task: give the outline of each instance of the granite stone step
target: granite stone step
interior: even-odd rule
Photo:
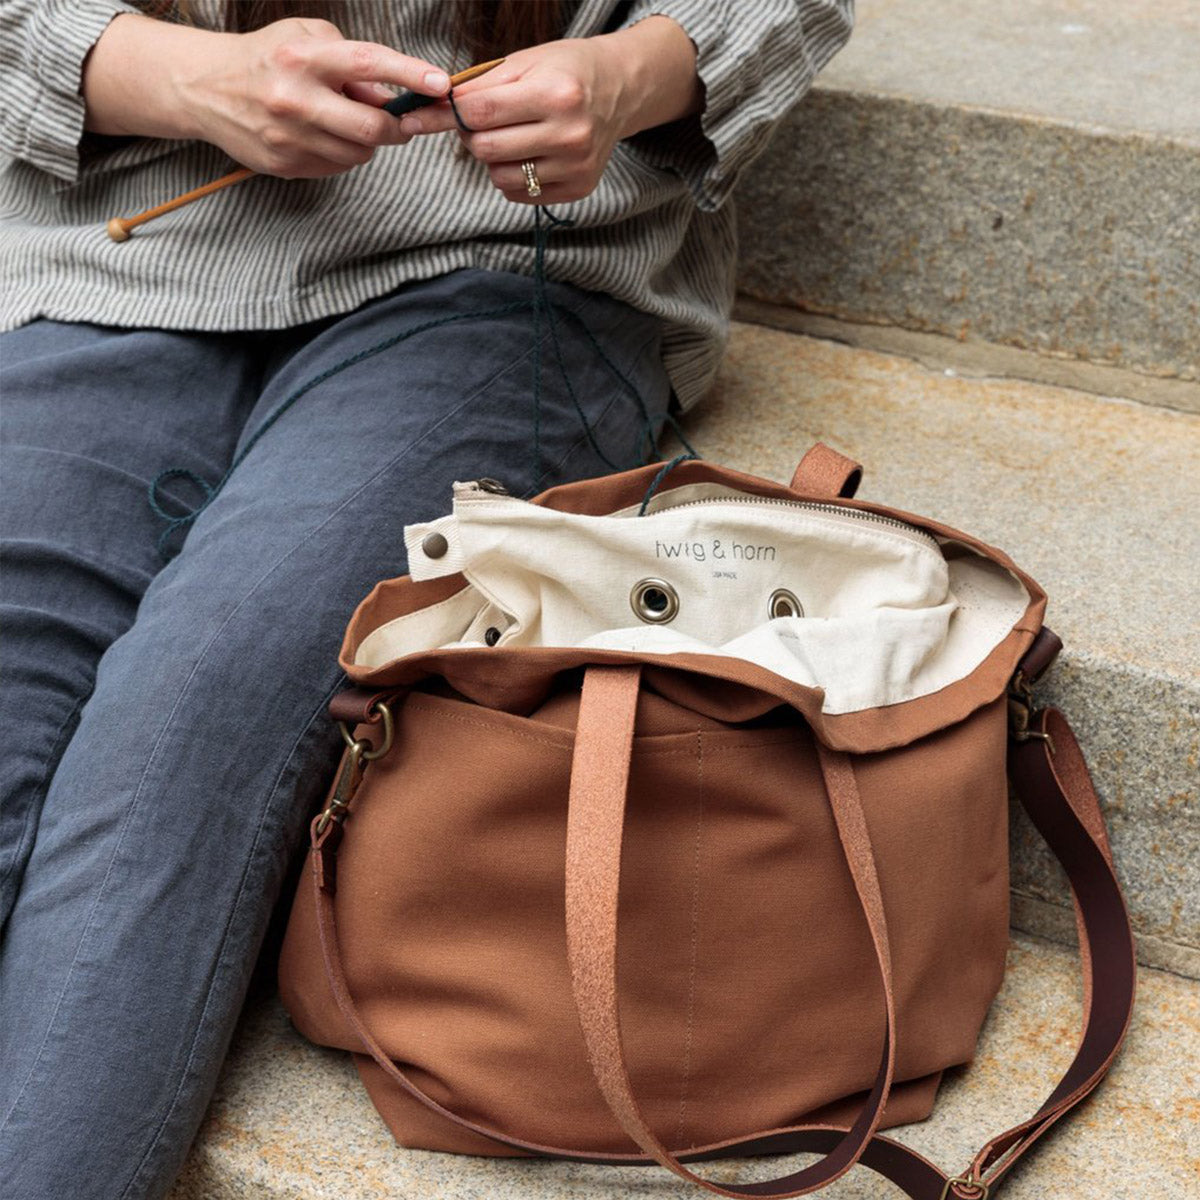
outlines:
[[[1200,389],[1171,386],[1200,376],[1200,12],[1191,0],[1037,0],[904,0],[858,0],[856,31],[739,186],[741,241],[739,289],[755,301],[871,326],[902,328],[1031,352],[1010,357],[1005,373],[1044,379],[1038,365],[1084,364],[1125,368],[1095,389],[1182,407],[1200,407]]]
[[[1200,978],[1200,654],[1196,599],[1200,586],[1200,415],[1020,381],[968,378],[907,359],[747,324],[736,324],[716,391],[687,427],[703,456],[766,477],[787,480],[800,453],[815,440],[824,440],[867,466],[860,496],[943,520],[1001,548],[1043,585],[1050,597],[1047,620],[1067,647],[1040,691],[1069,715],[1089,761],[1103,803],[1143,962]],[[1073,938],[1073,917],[1059,872],[1021,813],[1013,811],[1013,920],[1018,927],[1061,940]]]
[[[347,1054],[309,1045],[294,1030],[269,989],[249,1004],[205,1124],[169,1200],[630,1200],[692,1200],[698,1193],[657,1168],[617,1168],[544,1161],[464,1157],[399,1149],[372,1107]],[[1200,983],[1143,967],[1140,977],[1140,1005],[1122,1056],[1096,1096],[1004,1183],[1003,1200],[1146,1200],[1149,1196],[1194,1196],[1200,1155],[1200,1071]],[[1012,941],[1007,979],[983,1030],[976,1062],[967,1070],[948,1073],[932,1118],[895,1134],[944,1167],[963,1167],[987,1138],[1033,1113],[1071,1059],[1078,1027],[1078,969],[1073,950],[1019,934]],[[900,1194],[869,1171],[860,1168],[819,1194],[832,1200],[879,1200]],[[770,1177],[794,1160],[767,1159],[749,1163],[726,1162],[703,1168],[720,1181]]]

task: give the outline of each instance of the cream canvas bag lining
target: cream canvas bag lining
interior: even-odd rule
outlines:
[[[423,650],[484,647],[489,629],[499,631],[498,645],[580,647],[668,654],[682,652],[734,656],[757,664],[795,683],[825,690],[823,710],[832,715],[891,705],[935,692],[968,675],[1022,618],[1031,598],[1014,574],[963,546],[947,561],[937,540],[910,525],[847,508],[748,496],[720,484],[685,485],[654,498],[643,516],[634,508],[603,516],[564,513],[466,484],[455,484],[453,513],[443,519],[405,529],[410,571],[416,581],[462,572],[470,585],[443,602],[396,619],[372,631],[358,647],[354,662],[369,669]],[[630,596],[639,581],[664,580],[678,595],[678,614],[667,624],[644,623],[635,615]],[[770,617],[769,598],[779,587],[789,590],[802,604],[804,616]],[[431,533],[446,538],[446,552],[432,559],[422,548]]]

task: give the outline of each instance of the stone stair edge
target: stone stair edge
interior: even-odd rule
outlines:
[[[965,0],[949,7],[941,0],[856,0],[854,35],[822,72],[821,83],[972,104],[1121,130],[1147,131],[1200,139],[1200,80],[1193,68],[1200,51],[1200,16],[1191,0],[1143,0],[1115,5],[1106,0]]]
[[[1134,365],[1120,366],[971,337],[960,338],[935,330],[918,329],[883,321],[853,320],[815,305],[797,307],[739,292],[734,301],[733,321],[783,332],[837,342],[849,347],[905,357],[931,370],[984,381],[1016,380],[1082,392],[1100,399],[1134,403],[1190,415],[1200,413],[1200,380],[1153,373]]]
[[[818,77],[807,95],[819,98],[847,97],[875,103],[928,109],[938,112],[964,113],[998,120],[1029,124],[1044,128],[1068,130],[1099,138],[1136,142],[1168,143],[1200,152],[1200,137],[1148,130],[1124,129],[1102,123],[1082,121],[1074,117],[1051,115],[1020,109],[962,101],[953,101]]]
[[[1162,666],[1147,666],[1135,659],[1122,657],[1109,651],[1065,644],[1058,661],[1064,666],[1071,665],[1121,673],[1128,673],[1140,683],[1158,683],[1180,688],[1200,699],[1200,664],[1186,669],[1170,670]],[[1055,628],[1053,597],[1045,621],[1051,628]],[[1052,672],[1047,681],[1053,681]]]
[[[1066,902],[1057,903],[1015,887],[1010,890],[1010,928],[1014,931],[1069,948],[1077,946],[1077,931],[1074,909]],[[1170,973],[1189,980],[1200,981],[1200,948],[1135,931],[1134,937],[1138,961],[1142,968]]]

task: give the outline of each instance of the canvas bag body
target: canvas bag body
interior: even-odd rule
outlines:
[[[639,711],[631,776],[622,871],[619,968],[622,1022],[635,1090],[661,1138],[678,1151],[816,1119],[845,1120],[876,1074],[883,1023],[882,997],[868,935],[838,842],[808,730],[798,721],[739,730],[648,693]],[[563,913],[566,804],[577,696],[566,690],[527,718],[444,697],[411,693],[399,709],[394,753],[371,768],[340,855],[338,898],[345,968],[360,1009],[378,1038],[434,1098],[454,1111],[526,1139],[613,1155],[636,1150],[609,1112],[591,1072],[572,997]],[[1004,705],[994,702],[953,728],[858,761],[859,787],[877,857],[891,936],[898,1005],[898,1076],[884,1122],[896,1125],[926,1116],[942,1069],[970,1059],[981,1022],[1002,977],[1008,936]],[[283,959],[284,999],[300,1031],[315,1041],[357,1052],[364,1081],[398,1141],[412,1147],[487,1154],[499,1148],[438,1119],[383,1077],[343,1018],[326,984],[309,897],[300,892]],[[962,863],[970,861],[971,887],[963,888]]]
[[[1021,585],[1020,610],[966,674],[898,702],[831,713],[824,692],[740,659],[693,652],[652,653],[608,648],[436,645],[394,658],[362,653],[379,632],[461,603],[467,580],[453,571],[384,582],[361,606],[347,634],[342,663],[361,688],[400,693],[394,750],[366,773],[340,853],[337,902],[346,979],[373,1034],[428,1095],[455,1113],[530,1141],[616,1156],[637,1150],[611,1114],[592,1075],[571,992],[563,911],[566,806],[581,673],[590,664],[645,663],[629,781],[620,899],[619,964],[621,1020],[632,1084],[658,1137],[679,1152],[808,1121],[848,1123],[877,1071],[884,1008],[868,932],[835,831],[813,740],[851,752],[888,918],[896,1000],[896,1081],[882,1123],[895,1125],[927,1115],[943,1069],[971,1058],[980,1025],[1002,977],[1007,936],[1006,683],[1040,625],[1045,596],[1004,555],[941,525],[836,497],[836,489],[798,476],[790,489],[703,464],[687,463],[656,499],[664,509],[713,493],[843,507],[919,525],[950,559],[971,554]],[[298,1028],[315,1041],[354,1051],[371,1096],[401,1144],[492,1155],[506,1149],[444,1120],[403,1093],[363,1051],[325,980],[312,905],[300,889],[280,962],[282,996]],[[627,512],[645,494],[653,469],[557,489],[535,503],[553,512],[590,516]]]

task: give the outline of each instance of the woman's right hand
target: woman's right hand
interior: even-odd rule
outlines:
[[[367,162],[379,146],[406,142],[399,120],[378,108],[394,93],[385,83],[440,97],[450,88],[447,75],[435,65],[370,42],[347,41],[330,22],[299,18],[284,19],[247,34],[227,34],[174,25],[130,14],[115,18],[95,45],[83,72],[88,129],[101,133],[205,140],[221,147],[238,163],[260,172],[291,178],[328,176]]]

